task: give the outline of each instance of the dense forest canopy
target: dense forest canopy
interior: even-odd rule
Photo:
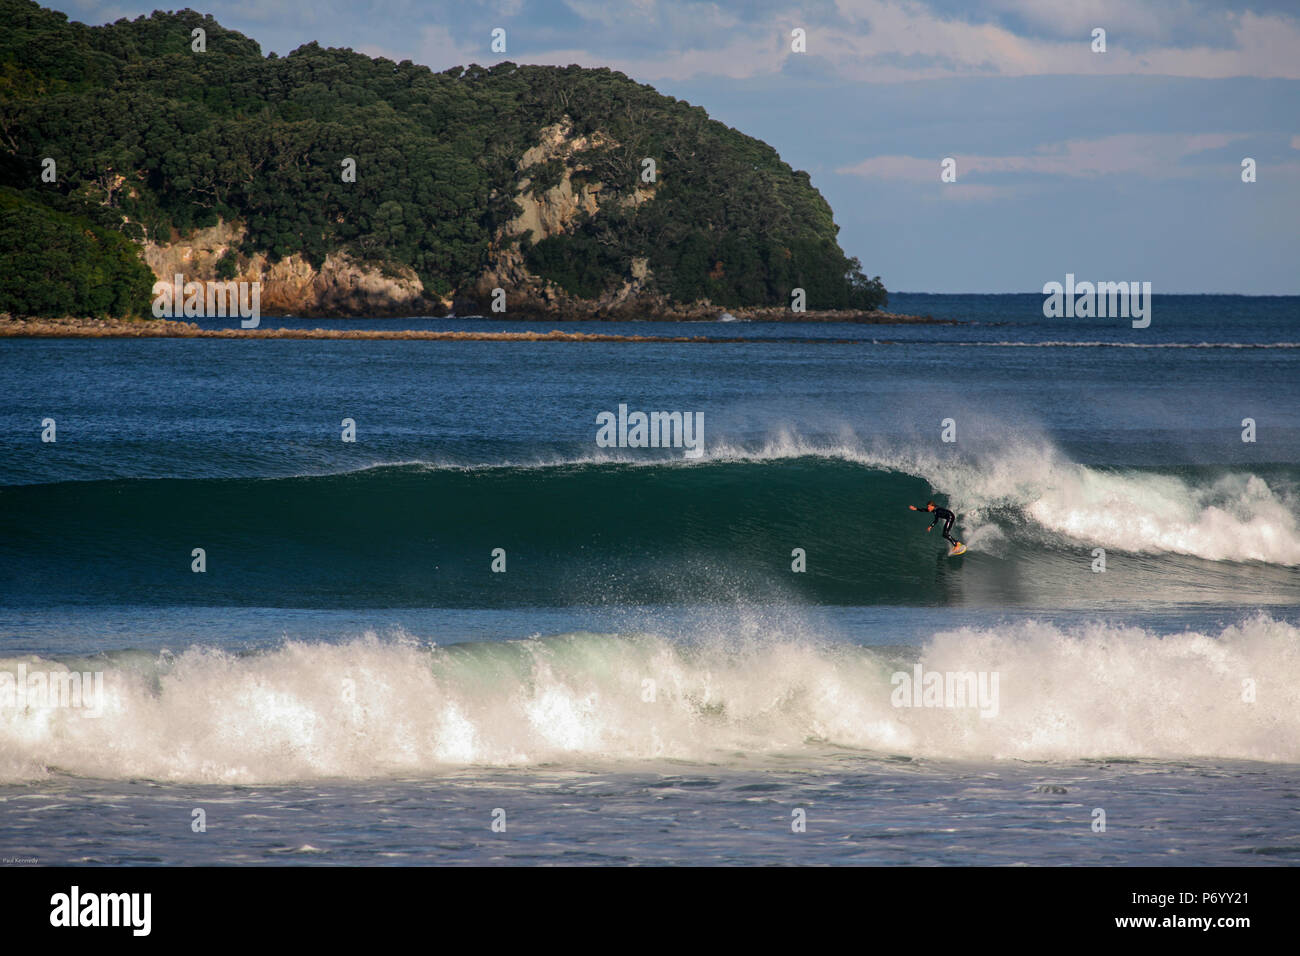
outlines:
[[[27,0],[0,0],[0,182],[7,200],[0,205],[0,253],[6,260],[37,255],[59,230],[107,230],[133,240],[167,241],[223,219],[245,224],[243,254],[264,251],[273,259],[299,252],[315,265],[340,248],[364,260],[409,265],[433,294],[446,295],[468,288],[493,262],[503,227],[520,210],[514,199],[521,158],[546,128],[564,120],[600,144],[583,156],[591,178],[618,194],[638,187],[643,157],[655,158],[659,178],[650,201],[606,204],[561,235],[521,243],[528,269],[578,296],[593,297],[624,279],[634,258],[647,259],[654,290],[681,303],[706,298],[720,305],[789,305],[791,289],[802,287],[810,308],[871,308],[884,304],[884,288],[839,249],[831,209],[803,172],[793,171],[770,146],[709,119],[704,111],[607,69],[469,65],[441,72],[309,43],[285,57],[263,56],[257,43],[190,9],[89,28]],[[117,309],[137,299],[139,274],[112,273],[129,285],[93,308]],[[116,264],[121,248],[95,233],[95,246]],[[356,182],[343,182],[340,163],[348,156],[356,160]],[[57,182],[41,182],[42,160],[57,162]],[[41,219],[41,244],[23,238],[34,217]],[[206,52],[191,50],[191,30],[206,32]],[[15,300],[6,293],[0,310],[21,311]],[[75,257],[76,239],[55,243]]]

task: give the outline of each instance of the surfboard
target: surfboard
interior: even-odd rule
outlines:
[[[965,544],[960,542],[949,551],[949,556],[957,556],[966,553],[967,549]]]

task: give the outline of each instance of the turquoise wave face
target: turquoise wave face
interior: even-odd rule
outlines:
[[[1100,469],[1064,462],[1003,462],[996,467],[886,467],[806,454],[790,458],[637,465],[607,462],[467,469],[407,465],[304,478],[91,481],[9,487],[0,491],[0,589],[11,606],[102,604],[305,607],[491,607],[763,601],[852,605],[1149,606],[1153,593],[1166,603],[1293,604],[1300,600],[1300,547],[1290,495],[1297,484],[1297,469]],[[929,518],[906,509],[931,497],[960,513],[954,534],[971,546],[966,557],[950,558],[938,528],[927,533]],[[198,548],[206,570],[194,570]]]

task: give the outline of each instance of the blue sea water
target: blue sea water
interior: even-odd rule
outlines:
[[[0,340],[0,674],[102,673],[99,709],[6,704],[0,679],[0,847],[44,862],[249,863],[1296,863],[1300,753],[1300,297],[1156,296],[1148,329],[1117,319],[1046,319],[1040,295],[892,295],[889,309],[953,320],[953,325],[564,323],[565,330],[743,338],[729,343],[553,343],[261,340]],[[620,408],[702,414],[704,450],[599,446],[597,416]],[[996,707],[900,702],[898,678],[921,673],[997,675]],[[455,319],[262,320],[266,326],[544,330],[548,323],[468,317]],[[956,559],[908,506],[932,498],[955,510],[968,555]],[[193,808],[206,808],[207,833],[190,830]],[[44,419],[54,419],[57,441],[41,442]]]

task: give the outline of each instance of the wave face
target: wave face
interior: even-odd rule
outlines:
[[[1190,633],[1159,637],[1140,628],[1097,624],[1068,631],[1040,622],[935,634],[923,648],[862,648],[786,634],[707,635],[687,644],[651,635],[574,633],[541,639],[433,647],[408,640],[361,639],[343,645],[287,643],[275,649],[242,656],[199,646],[176,656],[126,652],[93,661],[1,661],[0,670],[104,669],[100,717],[71,708],[0,708],[0,780],[30,780],[55,771],[111,779],[138,778],[190,782],[254,783],[435,773],[450,768],[683,759],[730,764],[773,755],[809,764],[843,750],[949,759],[1220,758],[1300,762],[1300,629],[1260,614],[1214,634]],[[918,662],[925,671],[997,674],[995,708],[896,706],[896,673],[913,673]],[[1255,681],[1254,703],[1244,700],[1244,681]]]
[[[1076,464],[1041,444],[1012,447],[980,460],[923,458],[778,442],[758,451],[730,451],[700,463],[602,461],[468,468],[410,464],[326,476],[271,479],[119,480],[8,487],[0,491],[0,587],[15,605],[60,603],[341,607],[478,607],[773,600],[838,604],[1002,604],[1071,606],[1160,600],[1200,603],[1295,603],[1300,597],[1300,528],[1296,520],[1297,468],[1103,468]],[[970,545],[970,557],[950,562],[938,532],[924,533],[928,520],[905,509],[932,496],[960,512],[956,534]],[[207,572],[191,573],[192,549],[205,548]],[[1107,573],[1093,573],[1094,548],[1107,550]],[[490,570],[496,547],[506,551],[506,574]],[[806,552],[806,572],[791,570],[796,547]]]

